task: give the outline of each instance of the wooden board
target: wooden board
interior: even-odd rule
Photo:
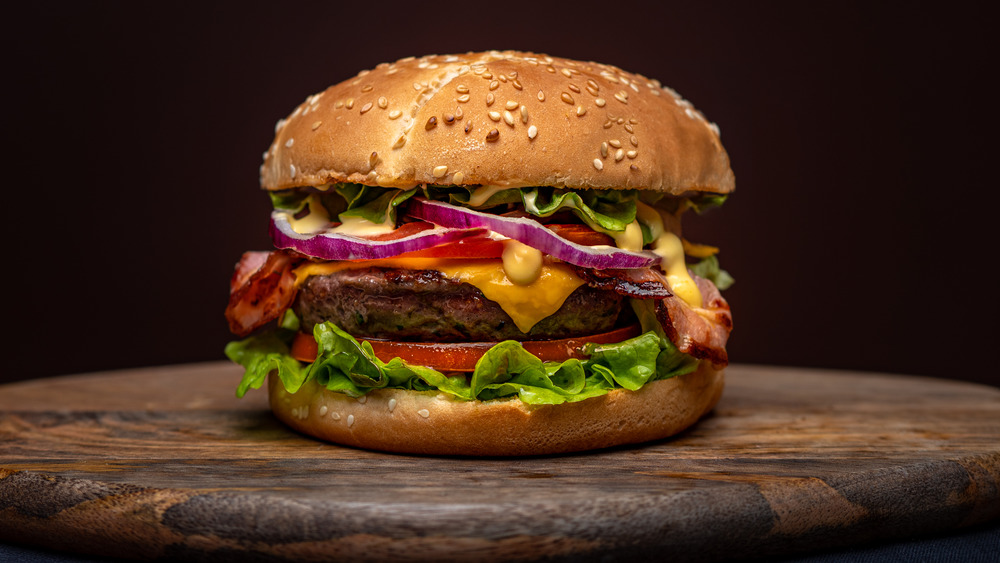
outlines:
[[[653,558],[666,553],[693,561],[798,552],[959,528],[1000,518],[1000,388],[925,378],[742,366],[727,370],[727,389],[715,413],[681,436],[647,445],[571,455],[512,459],[443,458],[381,454],[321,443],[289,431],[268,414],[263,392],[234,399],[239,369],[221,362],[56,378],[0,386],[0,540],[96,554],[126,557],[295,561],[346,560],[440,560]]]

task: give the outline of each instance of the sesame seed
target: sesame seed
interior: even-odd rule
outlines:
[[[615,148],[620,148],[622,145],[620,141],[621,140],[615,139],[609,141],[610,146],[614,147]]]
[[[334,412],[331,414],[331,418],[336,421],[339,421],[341,417],[340,413],[336,412]]]
[[[360,113],[363,114],[369,111],[373,106],[372,102],[368,102],[360,109]]]
[[[437,120],[436,116],[431,116],[427,121],[425,125],[425,130],[430,130],[436,127],[437,123]]]
[[[464,129],[464,131],[467,135],[471,130],[472,128],[472,122],[470,121],[469,123],[468,121]]]
[[[395,398],[391,398],[388,402],[388,408],[390,412],[394,411],[395,407],[396,407],[397,401]]]
[[[630,170],[634,172],[638,172],[639,170],[639,169],[635,164],[631,164],[633,165],[630,165]]]
[[[708,123],[708,127],[714,132],[717,137],[721,137],[721,131],[719,126],[714,122]]]
[[[543,91],[539,90],[539,91],[537,95],[537,99],[540,101],[544,101],[545,99],[545,95]]]
[[[624,118],[617,118],[616,121],[617,124],[623,124],[624,122]]]
[[[395,119],[399,118],[402,114],[403,113],[399,110],[393,110],[389,112],[388,117],[391,119]]]
[[[562,92],[560,98],[561,96],[562,101],[569,104],[574,104],[574,100],[572,96],[567,92]]]
[[[638,120],[634,118],[630,118],[629,121],[630,124],[638,124],[639,122]]]
[[[452,114],[447,114],[447,113],[442,116],[446,125],[451,125],[453,124],[455,120],[455,116]]]
[[[624,104],[627,104],[627,92],[623,90],[615,94],[614,97],[619,101]]]
[[[379,160],[377,152],[373,151],[370,155],[369,160],[370,168],[374,168],[378,161]]]
[[[486,72],[482,74],[482,77],[485,79],[490,80],[493,78],[493,74],[489,72]]]
[[[618,149],[615,154],[615,160],[616,162],[621,161],[624,157],[624,149]]]
[[[599,171],[603,170],[603,162],[599,159],[595,158],[593,161],[593,166]]]
[[[532,140],[537,136],[537,128],[535,125],[531,125],[528,129],[528,138]]]
[[[607,129],[612,127],[613,126],[613,122],[609,119],[603,124],[603,128]]]
[[[463,94],[459,96],[455,99],[460,103],[464,103],[468,102],[470,98],[470,94]]]
[[[625,123],[624,128],[627,132],[632,133],[634,132],[634,129],[631,124],[626,124]]]
[[[353,98],[349,98],[345,104],[346,109],[352,109],[354,105],[354,100]]]
[[[464,113],[461,107],[462,106],[457,106],[455,112],[455,119],[460,121],[463,117]]]
[[[319,414],[320,416],[324,416],[326,415],[328,411],[328,407],[326,405],[322,405],[319,410]]]
[[[599,84],[595,81],[592,79],[588,79],[587,81],[588,89],[599,90]]]
[[[556,72],[554,68],[550,65],[549,64],[546,68],[547,71],[551,73],[555,73]]]
[[[440,165],[433,168],[432,173],[435,178],[440,178],[444,177],[447,173],[448,169],[448,165]]]
[[[469,88],[467,86],[463,85],[458,85],[455,90],[459,93],[467,93],[469,92]]]
[[[638,93],[639,92],[639,88],[637,84],[634,82],[633,82],[628,86],[630,86],[632,90]]]
[[[388,100],[383,96],[384,97],[379,97],[377,101],[377,104],[379,108],[383,109],[387,108],[388,102]]]
[[[637,151],[635,150],[630,150],[626,152],[626,156],[630,159],[634,159],[637,155]]]
[[[585,114],[587,110],[582,106],[578,106],[576,110],[577,117],[578,116],[582,116]]]
[[[498,140],[499,136],[499,132],[497,129],[493,129],[487,134],[486,138],[486,142],[494,142]]]
[[[343,100],[339,100],[334,104],[335,109],[340,109],[340,108],[344,107],[344,102]]]
[[[570,84],[569,83],[568,88],[575,93],[580,93],[581,89],[577,86],[574,84]]]
[[[518,108],[519,107],[519,103],[517,102],[512,100],[508,100],[505,104],[505,108],[508,110],[513,110]]]
[[[349,414],[347,418],[347,423],[348,427],[352,426],[355,422],[355,418],[353,414]]]
[[[637,147],[638,145],[638,141],[636,136],[632,135],[631,137],[630,135],[630,142],[632,145]]]
[[[501,117],[501,114],[497,111],[491,111],[487,113],[489,117],[492,121],[496,122],[500,121]]]
[[[505,110],[503,114],[503,118],[505,122],[506,123],[510,126],[513,127],[515,122],[515,120],[513,116],[510,111]]]
[[[486,102],[487,106],[491,106],[494,103],[495,99],[494,95],[491,93],[487,93],[486,98]]]
[[[294,142],[294,138],[289,138],[285,143],[285,147],[287,148],[291,148],[293,146]]]
[[[419,91],[423,88],[421,84],[418,82],[414,82],[412,85],[415,91]]]
[[[311,129],[314,131],[319,128],[322,124],[322,122],[321,120],[317,120],[312,124]]]
[[[286,120],[282,118],[277,121],[275,125],[274,132],[276,134],[283,128],[286,123]]]
[[[460,172],[455,172],[453,175],[453,183],[456,184],[461,184],[464,179],[464,173]]]
[[[567,77],[572,78],[573,75],[569,68],[562,68],[560,71],[563,75]]]
[[[497,78],[498,78],[500,82],[506,83],[508,79],[507,78],[506,76],[502,75],[498,75]]]
[[[296,166],[295,168],[294,164],[290,164],[290,176],[293,180],[295,178],[296,174]]]
[[[596,97],[598,94],[598,90],[589,85],[586,87],[589,94]]]
[[[368,398],[366,395],[363,395],[359,397],[358,396],[357,400],[359,403],[364,404],[366,403]]]
[[[528,121],[528,111],[526,106],[521,106],[520,109],[521,119],[522,123],[527,123]]]
[[[602,157],[607,157],[608,153],[608,143],[603,141],[600,147],[600,153]]]
[[[430,412],[426,409],[421,409],[417,411],[417,414],[424,418],[429,418],[430,414]]]
[[[515,79],[513,81],[512,79],[512,84],[517,90],[521,90],[524,88],[523,87],[519,81],[520,80]]]
[[[365,86],[364,86],[361,91],[365,93],[370,92],[373,88],[374,87],[370,84]]]
[[[401,135],[396,141],[392,147],[394,149],[398,149],[403,147],[406,143],[407,139],[405,135]]]
[[[479,75],[483,74],[485,72],[486,68],[486,67],[478,64],[477,65],[473,65],[472,70],[474,74]]]

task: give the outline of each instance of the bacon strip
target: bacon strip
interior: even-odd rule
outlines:
[[[231,332],[241,337],[247,335],[257,328],[278,318],[292,303],[296,294],[295,279],[292,269],[300,259],[289,254],[281,252],[252,252],[245,252],[236,266],[230,285],[230,298],[225,313]]]
[[[613,269],[597,270],[582,268],[575,268],[577,275],[586,280],[590,286],[614,291],[622,295],[637,299],[654,299],[657,317],[666,335],[681,351],[697,358],[709,360],[719,368],[728,364],[728,357],[725,347],[733,325],[730,307],[712,282],[697,276],[692,276],[702,295],[703,307],[695,308],[670,292],[665,275],[657,269]]]
[[[697,276],[692,276],[702,294],[703,308],[693,308],[680,298],[672,297],[658,301],[655,306],[655,310],[667,336],[681,351],[697,358],[711,361],[714,366],[721,368],[728,364],[728,357],[725,346],[733,326],[732,316],[729,305],[712,282]]]

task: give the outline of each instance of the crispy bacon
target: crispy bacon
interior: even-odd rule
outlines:
[[[733,325],[729,305],[712,282],[697,276],[692,276],[702,295],[703,307],[695,308],[670,292],[665,275],[657,269],[613,269],[597,270],[582,268],[575,268],[577,274],[593,287],[612,290],[622,295],[638,299],[654,299],[656,315],[668,338],[683,352],[701,359],[707,359],[717,366],[724,366],[729,362],[725,346]]]
[[[692,307],[678,297],[671,297],[656,302],[655,310],[668,338],[683,352],[698,358],[710,360],[716,367],[728,365],[728,357],[725,346],[733,326],[732,317],[729,305],[712,282],[697,276],[692,276],[702,295],[703,307],[699,308]]]
[[[232,332],[241,337],[247,335],[257,328],[279,317],[292,303],[296,294],[295,279],[292,269],[300,259],[290,254],[282,252],[272,252],[253,251],[244,253],[236,267],[230,285],[230,298],[225,314]]]

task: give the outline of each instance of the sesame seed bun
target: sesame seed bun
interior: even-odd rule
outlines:
[[[276,136],[261,167],[261,186],[270,190],[344,182],[405,188],[425,183],[459,185],[544,186],[610,189],[649,189],[677,195],[692,191],[729,193],[735,184],[727,154],[720,143],[718,128],[672,90],[651,79],[607,65],[512,51],[408,58],[380,65],[308,98],[276,126]]]
[[[724,386],[724,370],[713,368],[709,362],[702,362],[697,370],[689,374],[647,384],[637,391],[613,390],[606,395],[559,405],[529,406],[517,399],[466,402],[449,398],[443,394],[390,389],[375,390],[360,398],[351,398],[341,393],[328,391],[311,380],[294,394],[288,393],[274,373],[267,379],[272,410],[281,421],[300,432],[344,445],[401,453],[444,455],[504,456],[537,455],[581,451],[661,439],[684,430],[710,411],[719,400]]]

